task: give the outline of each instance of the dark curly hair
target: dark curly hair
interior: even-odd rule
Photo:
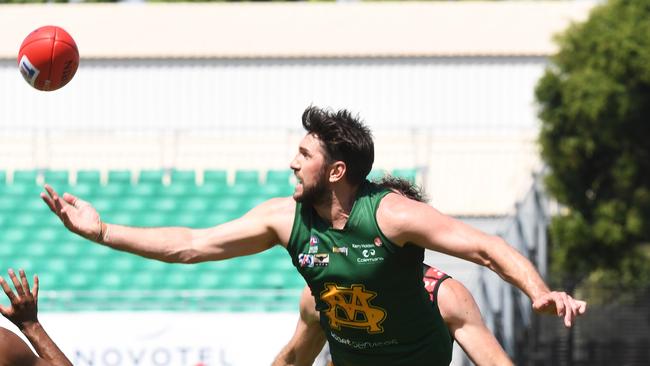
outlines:
[[[389,175],[385,175],[384,177],[373,180],[373,182],[385,188],[387,188],[397,192],[410,199],[415,200],[421,202],[426,202],[427,198],[422,189],[422,188],[412,183],[408,180],[402,178]]]
[[[356,185],[361,184],[370,172],[374,161],[374,144],[370,129],[361,122],[358,116],[354,116],[345,109],[336,111],[310,106],[304,112],[302,116],[302,125],[309,134],[314,134],[322,143],[329,163],[339,160],[346,164],[346,175],[349,183]]]

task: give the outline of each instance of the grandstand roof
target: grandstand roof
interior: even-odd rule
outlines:
[[[517,1],[489,2],[464,2],[276,3],[184,3],[53,4],[0,5],[0,58],[14,59],[23,39],[32,29],[49,24],[63,26],[76,40],[83,58],[260,58],[327,57],[410,57],[463,56],[544,56],[555,52],[552,35],[566,28],[571,21],[580,21],[586,18],[595,1]]]

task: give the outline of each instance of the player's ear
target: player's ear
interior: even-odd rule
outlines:
[[[334,162],[330,165],[328,181],[331,183],[334,183],[339,181],[342,180],[346,172],[346,164],[342,161],[339,160]]]

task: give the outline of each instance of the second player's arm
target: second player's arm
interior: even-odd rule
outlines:
[[[442,282],[438,291],[437,301],[440,312],[452,335],[476,366],[509,366],[513,365],[510,359],[494,336],[484,323],[477,305],[469,291],[459,282],[453,279],[448,279]]]
[[[322,349],[325,344],[326,340],[325,336],[319,324],[318,312],[315,309],[315,302],[307,285],[303,290],[300,302],[300,316],[293,336],[276,357],[272,366],[311,366]]]

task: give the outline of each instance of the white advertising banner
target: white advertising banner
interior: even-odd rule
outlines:
[[[49,334],[76,366],[246,366],[269,365],[280,350],[292,336],[298,317],[298,313],[191,313],[169,312],[86,312],[80,313],[46,313],[38,316]],[[19,333],[15,327],[0,316],[0,325]]]

